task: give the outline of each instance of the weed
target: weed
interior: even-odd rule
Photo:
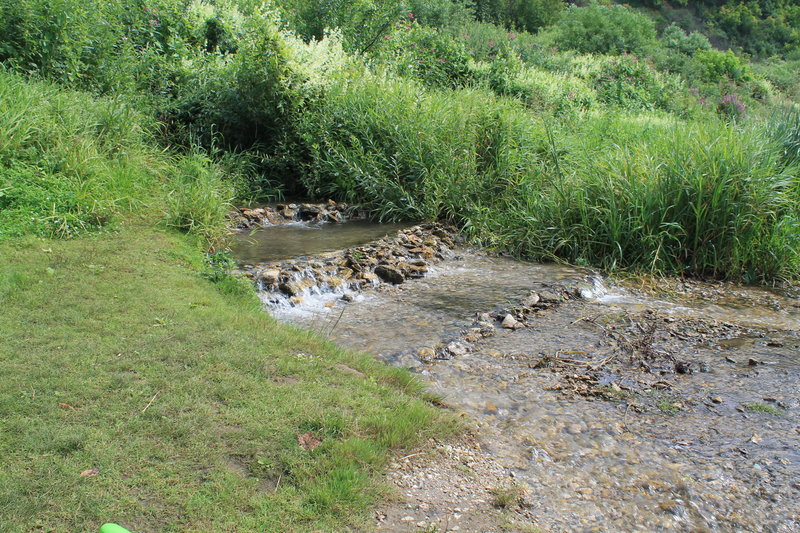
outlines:
[[[782,416],[783,414],[780,408],[770,404],[761,402],[754,402],[750,403],[744,403],[742,404],[748,411],[753,412],[769,414],[775,416]]]
[[[511,509],[521,505],[525,494],[525,488],[521,485],[513,483],[513,484],[495,488],[491,491],[494,497],[493,501],[493,505],[502,509]]]

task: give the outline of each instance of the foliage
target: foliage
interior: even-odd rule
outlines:
[[[581,78],[563,74],[559,75],[540,69],[525,66],[511,49],[503,49],[489,66],[488,71],[484,74],[490,88],[498,95],[517,97],[531,109],[544,110],[557,115],[561,115],[580,110],[588,110],[596,104],[597,98],[595,91]]]
[[[573,7],[566,10],[555,26],[555,44],[561,48],[575,50],[585,53],[620,54],[625,52],[639,54],[644,52],[656,41],[655,25],[652,19],[635,11],[628,7],[619,5],[608,7],[593,0],[587,7]]]
[[[526,63],[538,64],[549,59],[541,44],[537,42],[531,33],[516,31],[509,31],[503,27],[491,23],[477,22],[471,22],[450,30],[453,38],[463,42],[469,54],[477,61],[492,61],[500,50],[506,49],[512,51]]]
[[[28,83],[16,76],[0,70],[0,199],[0,238],[28,233],[51,236],[70,237],[87,230],[103,227],[119,213],[139,209],[153,198],[152,190],[159,181],[158,174],[170,164],[148,146],[146,131],[152,124],[123,102],[115,99],[97,100],[44,83]]]
[[[699,32],[694,32],[688,34],[676,24],[672,24],[663,31],[661,38],[663,46],[668,49],[685,55],[689,55],[701,50],[707,50],[711,48],[711,44],[706,36]]]
[[[403,80],[392,80],[366,75],[356,81],[340,84],[326,101],[325,106],[308,115],[302,123],[303,137],[312,155],[303,180],[309,190],[320,196],[329,196],[363,204],[384,219],[433,219],[442,217],[463,220],[466,216],[470,203],[512,187],[515,179],[521,179],[533,163],[531,143],[538,144],[537,136],[530,130],[535,126],[515,102],[494,99],[490,93],[477,89],[459,89],[455,99],[450,92],[430,91],[422,92],[417,84]]]
[[[539,180],[523,183],[515,196],[506,198],[508,215],[480,219],[475,232],[499,234],[497,242],[514,246],[515,252],[539,258],[556,257],[614,268],[644,267],[656,272],[744,279],[751,282],[794,277],[800,257],[796,195],[797,168],[782,165],[779,149],[762,133],[699,123],[687,130],[685,126],[653,132],[640,132],[638,141],[627,140],[626,148],[603,149],[590,145],[577,159],[559,162],[564,173],[547,181]]]
[[[795,108],[782,111],[775,112],[768,122],[768,134],[777,144],[779,148],[781,157],[786,166],[791,167],[800,167],[800,109]]]
[[[800,6],[788,0],[768,1],[754,1],[730,0],[713,13],[713,20],[718,26],[733,42],[758,55],[767,56],[784,53],[800,46]]]
[[[227,214],[233,195],[231,183],[224,180],[219,168],[212,161],[200,154],[193,154],[178,158],[174,167],[166,195],[165,220],[168,225],[199,236],[214,250],[225,242]]]
[[[392,33],[386,36],[387,41],[379,57],[382,61],[394,67],[400,75],[418,79],[427,85],[446,87],[459,87],[470,81],[473,73],[470,67],[470,58],[461,42],[453,39],[447,34],[433,28],[421,25],[410,15],[408,19],[398,24]]]
[[[657,72],[652,63],[647,60],[629,55],[624,55],[617,58],[611,58],[605,61],[600,69],[592,76],[594,87],[597,91],[598,97],[602,102],[630,109],[663,109],[670,110],[675,102],[675,94],[683,91],[682,83],[677,77],[667,74]]]
[[[510,29],[529,32],[534,32],[544,27],[551,25],[557,21],[565,7],[565,2],[561,0],[474,0],[476,14],[479,20],[498,24]]]
[[[750,81],[752,77],[749,66],[731,51],[723,52],[710,49],[698,51],[695,55],[695,60],[701,69],[701,80],[708,82],[716,82],[726,78],[735,82],[741,82]]]
[[[726,118],[733,119],[740,119],[746,117],[746,107],[737,94],[726,94],[720,98],[717,107],[717,111]]]

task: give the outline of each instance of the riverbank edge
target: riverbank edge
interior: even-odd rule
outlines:
[[[2,243],[0,341],[0,414],[5,471],[0,476],[1,521],[24,531],[36,527],[91,531],[106,521],[115,521],[137,532],[177,530],[324,530],[365,527],[372,509],[388,492],[381,475],[388,461],[400,451],[423,445],[430,437],[456,434],[460,426],[408,372],[381,364],[366,355],[343,350],[312,333],[278,323],[263,311],[251,287],[238,292],[203,278],[203,256],[186,236],[130,221],[117,232],[66,240],[24,238]]]

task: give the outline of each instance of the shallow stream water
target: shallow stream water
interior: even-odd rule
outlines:
[[[547,531],[800,531],[800,299],[760,289],[697,284],[683,293],[672,291],[659,296],[611,286],[589,271],[564,266],[531,264],[458,249],[452,256],[431,269],[425,278],[369,291],[348,303],[328,297],[306,298],[301,305],[272,308],[277,317],[318,330],[345,346],[366,351],[390,363],[414,370],[452,406],[465,410],[482,424],[484,450],[530,488],[525,504],[536,525]],[[341,224],[318,229],[276,227],[260,230],[253,237],[257,245],[240,244],[234,251],[243,263],[253,263],[356,245],[395,231],[397,227]],[[532,315],[523,329],[496,328],[495,334],[473,341],[467,354],[447,360],[430,360],[418,355],[464,336],[479,314],[509,308],[532,291],[550,290],[555,287],[583,287],[584,295]],[[589,368],[596,384],[610,391],[604,396],[581,393],[582,370]],[[554,366],[541,363],[549,357],[565,363]],[[680,361],[688,371],[673,373]]]

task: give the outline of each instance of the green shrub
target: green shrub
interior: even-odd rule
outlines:
[[[798,236],[797,169],[786,167],[775,144],[757,130],[742,131],[713,124],[698,124],[690,128],[681,125],[667,131],[643,132],[625,147],[593,148],[585,151],[585,160],[562,161],[563,175],[548,182],[540,180],[524,181],[513,196],[500,199],[508,208],[477,221],[476,233],[496,235],[495,243],[509,246],[517,253],[535,258],[559,257],[574,262],[596,265],[606,269],[621,268],[645,269],[665,273],[737,279],[751,282],[793,278],[800,263],[800,240]]]
[[[317,110],[308,113],[303,123],[303,137],[312,154],[303,179],[309,191],[320,197],[332,197],[363,204],[384,219],[425,219],[448,218],[463,221],[472,206],[510,187],[529,171],[535,160],[535,150],[530,144],[538,145],[540,136],[534,133],[536,126],[516,102],[494,99],[491,94],[479,89],[461,89],[457,91],[424,91],[415,83],[404,80],[392,80],[366,75],[357,81],[340,84]]]
[[[455,0],[407,0],[408,13],[413,14],[414,20],[426,25],[443,28],[448,27],[456,27],[464,24],[468,22],[472,19],[472,14],[467,2]]]
[[[592,75],[592,82],[600,100],[605,103],[631,109],[653,109],[658,108],[668,110],[672,108],[676,94],[683,92],[682,81],[675,76],[657,72],[650,61],[629,55],[624,55],[619,57],[607,59],[599,70]]]
[[[178,158],[166,187],[166,195],[165,218],[166,224],[199,237],[213,249],[222,244],[225,240],[227,215],[233,195],[232,185],[223,179],[221,172],[208,158],[198,153]]]
[[[800,109],[794,108],[775,112],[772,117],[768,120],[768,134],[778,145],[781,157],[787,167],[800,167]],[[800,196],[800,189],[797,194]]]
[[[38,74],[79,88],[105,92],[114,91],[132,94],[139,90],[157,94],[169,91],[170,66],[176,63],[183,51],[183,39],[187,34],[182,15],[183,3],[154,0],[146,6],[139,4],[133,5],[119,1],[104,2],[94,1],[89,3],[75,0],[0,0],[0,59],[18,71]]]
[[[729,119],[736,119],[745,118],[746,114],[746,107],[739,96],[736,94],[726,94],[719,99],[717,107],[717,110],[720,115]]]
[[[775,89],[783,94],[785,98],[796,102],[800,101],[800,59],[790,61],[786,61],[778,58],[774,58],[770,60],[751,64],[757,77],[762,77],[768,81]]]
[[[752,76],[748,64],[731,51],[722,52],[717,50],[710,49],[698,51],[694,57],[695,62],[699,65],[701,72],[700,76],[703,81],[708,82],[715,83],[726,78],[735,82],[743,82],[751,80]]]
[[[557,21],[566,6],[562,0],[475,0],[475,7],[476,13],[480,21],[492,22],[506,27],[506,28],[529,32],[534,32],[544,27],[551,25]]]
[[[625,6],[617,5],[607,7],[593,0],[587,7],[571,7],[564,12],[555,27],[555,44],[561,48],[575,50],[585,53],[620,54],[625,52],[639,54],[645,52],[655,41],[655,24],[653,20]]]
[[[408,15],[411,11],[406,3],[392,0],[332,0],[324,2],[313,0],[281,0],[280,5],[283,14],[292,30],[306,40],[318,40],[324,38],[326,30],[337,29],[342,36],[345,47],[349,52],[360,53],[378,44],[400,18]]]
[[[678,26],[673,23],[664,30],[662,34],[661,39],[663,46],[668,49],[685,55],[689,55],[701,50],[707,50],[712,47],[707,37],[701,33],[695,32],[688,34]]]
[[[491,62],[484,75],[490,88],[498,95],[515,97],[524,102],[526,106],[532,109],[542,110],[557,114],[561,114],[593,108],[597,100],[595,92],[584,80],[567,74],[559,74],[525,66],[512,50],[504,49],[499,52],[497,58]]]
[[[470,67],[470,58],[463,44],[449,35],[436,29],[418,24],[412,18],[398,24],[392,33],[386,36],[388,41],[382,49],[381,60],[393,66],[399,74],[418,79],[427,85],[447,87],[456,87],[464,85],[472,79],[472,71]]]
[[[552,58],[535,39],[530,33],[517,31],[509,31],[503,27],[491,23],[479,22],[472,22],[450,30],[454,38],[463,42],[469,54],[477,61],[492,61],[500,50],[506,49],[511,50],[524,62],[528,64],[535,64],[541,66],[548,63]]]
[[[0,204],[0,238],[27,233],[65,237],[105,226],[120,212],[139,209],[153,198],[153,189],[158,180],[156,173],[166,165],[147,148],[147,130],[153,125],[120,100],[94,100],[87,95],[65,90],[49,84],[27,82],[0,69]]]

